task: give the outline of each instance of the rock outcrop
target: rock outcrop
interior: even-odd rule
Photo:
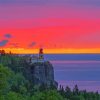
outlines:
[[[38,85],[39,86],[43,84],[44,84],[49,87],[52,85],[56,87],[57,87],[58,84],[57,83],[54,79],[54,70],[52,64],[49,62],[40,62],[42,63],[37,62],[37,63],[32,64],[29,66],[27,72],[26,70],[27,74],[26,74],[29,79],[35,84],[33,85]]]
[[[2,64],[9,67],[10,68],[16,73],[22,73],[26,79],[30,81],[32,84],[37,85],[39,86],[43,84],[47,86],[47,87],[51,87],[49,86],[52,85],[56,87],[57,87],[57,83],[54,79],[54,70],[52,65],[49,61],[39,62],[35,62],[33,63],[27,62],[28,56],[24,57],[25,56],[10,55],[12,56],[8,55],[2,55],[4,56],[0,56],[0,64]]]

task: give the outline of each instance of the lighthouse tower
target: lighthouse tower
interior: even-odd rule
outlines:
[[[44,49],[40,48],[39,53],[39,60],[44,60],[44,57],[43,50]]]

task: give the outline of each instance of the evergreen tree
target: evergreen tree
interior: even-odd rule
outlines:
[[[13,73],[8,67],[6,67],[2,66],[4,65],[0,65],[0,93],[4,93],[5,89],[7,91],[9,87],[9,81],[11,77],[12,79]]]
[[[66,86],[65,90],[65,94],[66,98],[70,99],[70,98],[72,95],[71,89],[67,86]]]
[[[65,97],[65,93],[64,88],[62,85],[60,85],[59,92],[63,97]]]
[[[79,90],[77,85],[76,84],[73,90],[73,94],[75,95],[78,95],[79,94]]]

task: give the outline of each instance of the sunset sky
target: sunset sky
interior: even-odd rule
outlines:
[[[13,52],[20,53],[30,53],[37,52],[37,50],[41,47],[45,49],[45,53],[100,53],[100,0],[0,0],[0,48],[8,51],[12,50]]]

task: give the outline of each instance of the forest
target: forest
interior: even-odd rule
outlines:
[[[39,87],[33,84],[30,80],[26,79],[25,75],[23,74],[23,70],[22,66],[24,66],[26,65],[24,61],[25,58],[21,57],[19,57],[16,55],[10,54],[12,53],[6,54],[3,50],[2,53],[0,55],[0,100],[100,100],[100,95],[97,90],[97,92],[88,92],[85,90],[79,90],[78,86],[76,84],[73,89],[72,91],[69,86],[65,86],[67,87],[65,88],[61,85],[57,88],[52,85],[49,88],[45,85],[47,84],[42,84]]]

